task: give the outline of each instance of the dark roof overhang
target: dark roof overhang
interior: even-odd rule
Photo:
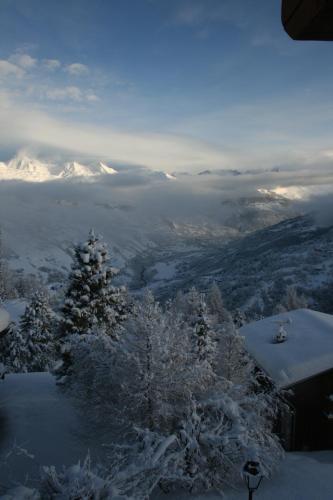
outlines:
[[[297,40],[308,40],[329,41],[333,40],[333,4],[332,0],[282,0],[282,23],[285,30],[292,39]]]

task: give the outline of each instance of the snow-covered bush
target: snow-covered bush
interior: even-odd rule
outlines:
[[[23,315],[21,318],[19,326],[21,333],[24,338],[28,352],[28,371],[46,371],[50,369],[54,362],[55,354],[54,325],[53,314],[49,306],[45,295],[37,291],[31,301],[27,306]]]
[[[265,476],[269,476],[274,470],[283,454],[280,444],[267,425],[262,426],[268,410],[263,402],[257,399],[250,400],[246,398],[236,402],[234,391],[238,389],[232,386],[204,401],[198,402],[193,398],[178,428],[171,434],[148,430],[137,429],[137,438],[133,447],[119,447],[118,460],[122,461],[127,455],[127,464],[119,474],[127,476],[127,492],[131,493],[137,489],[146,490],[147,498],[157,485],[164,489],[185,488],[192,492],[215,490],[222,492],[226,485],[235,484],[239,480],[244,463],[253,455],[260,462]]]
[[[224,484],[234,482],[250,452],[263,462],[266,475],[271,472],[282,454],[280,444],[272,432],[278,408],[274,388],[268,385],[261,386],[250,358],[245,351],[243,339],[239,334],[230,315],[224,314],[225,321],[219,325],[207,310],[205,297],[192,288],[189,298],[182,295],[180,311],[177,302],[169,302],[163,309],[149,291],[136,305],[132,314],[123,325],[121,340],[115,342],[107,334],[74,335],[71,339],[71,390],[85,408],[85,414],[104,425],[132,433],[130,447],[122,439],[113,447],[112,460],[124,464],[117,477],[127,477],[126,488],[121,492],[131,495],[135,490],[148,494],[158,485],[165,487],[181,486],[193,490],[223,489]]]
[[[42,467],[39,484],[36,488],[32,489],[22,486],[11,489],[0,499],[5,500],[139,500],[144,499],[140,495],[133,497],[122,493],[121,488],[125,488],[121,481],[117,481],[115,475],[107,474],[101,467],[96,470],[92,467],[89,454],[84,462],[64,468],[58,472],[54,466]]]
[[[5,365],[8,371],[16,373],[27,372],[29,368],[29,363],[30,357],[26,339],[18,327],[12,322],[6,330],[5,335],[1,339],[1,343],[2,361]]]
[[[201,390],[202,380],[200,371],[191,358],[191,337],[192,329],[183,323],[181,316],[163,310],[155,300],[151,293],[147,293],[142,302],[136,305],[135,312],[124,325],[124,329],[121,340],[115,343],[106,335],[77,336],[72,340],[71,393],[80,400],[89,415],[93,415],[96,421],[119,423],[126,426],[137,425],[150,428],[172,428],[174,421],[180,418],[194,390]]]
[[[103,477],[96,471],[92,469],[89,455],[83,464],[77,464],[64,469],[60,473],[53,466],[49,467],[43,467],[42,471],[41,492],[42,498],[46,500],[60,499],[73,500],[120,500],[126,498],[120,495],[112,485],[112,477]]]

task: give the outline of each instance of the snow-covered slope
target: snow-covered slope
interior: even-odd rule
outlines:
[[[60,178],[87,177],[90,177],[95,175],[95,173],[89,167],[74,161],[72,162],[68,162],[65,166],[61,173],[59,175]]]
[[[89,451],[95,459],[99,458],[103,452],[102,445],[87,434],[87,429],[83,430],[70,400],[59,389],[54,378],[48,373],[30,373],[28,374],[9,374],[0,382],[1,414],[2,425],[0,432],[0,458],[2,465],[0,472],[1,485],[11,486],[17,481],[24,482],[27,474],[32,481],[39,476],[41,465],[54,465],[60,468],[64,465],[76,464],[79,460],[83,461]]]
[[[193,253],[201,255],[202,247],[218,247],[246,232],[270,225],[289,216],[292,211],[285,199],[258,194],[255,200],[242,199],[222,204],[217,197],[202,204],[197,203],[201,195],[192,191],[192,182],[168,179],[165,173],[148,171],[144,169],[123,169],[119,173],[104,163],[86,164],[69,161],[61,171],[58,165],[47,165],[22,156],[20,160],[10,162],[5,168],[7,175],[9,169],[18,170],[21,177],[13,178],[17,181],[30,179],[29,174],[39,172],[38,180],[46,182],[7,182],[3,180],[0,184],[0,211],[4,215],[0,222],[10,258],[10,266],[30,272],[47,272],[51,270],[54,275],[67,271],[70,260],[68,252],[72,242],[84,239],[91,226],[101,233],[110,244],[120,266],[145,253],[144,260],[147,254],[161,248],[171,255],[181,252],[181,260],[191,258]]]
[[[105,174],[114,175],[118,173],[118,171],[114,169],[113,168],[106,165],[102,162],[99,162],[98,165],[98,172],[101,174]]]
[[[213,281],[217,282],[223,292],[227,306],[232,309],[241,307],[250,313],[267,316],[272,314],[277,304],[281,301],[288,285],[296,285],[309,300],[311,306],[325,312],[333,313],[333,227],[322,227],[317,225],[311,216],[299,216],[259,230],[221,246],[211,244],[201,248],[201,251],[191,256],[190,261],[180,254],[164,255],[145,268],[146,281],[154,286],[161,296],[168,296],[180,288],[188,288],[194,285],[200,288],[205,288]],[[177,263],[172,279],[156,281],[156,275],[153,271],[162,260],[170,265]]]
[[[157,180],[165,181],[165,180],[169,181],[173,181],[177,179],[177,177],[173,174],[161,171],[153,171],[152,173],[151,171],[151,176],[155,178]]]
[[[69,253],[72,244],[85,238],[91,226],[103,235],[110,247],[116,265],[124,269],[134,288],[139,288],[148,283],[157,288],[165,284],[162,272],[155,271],[168,268],[167,281],[173,285],[173,274],[177,277],[176,282],[187,285],[190,268],[198,270],[189,277],[202,282],[202,273],[210,272],[215,276],[215,270],[208,267],[220,258],[225,244],[255,230],[271,225],[292,216],[294,211],[288,200],[274,193],[258,193],[252,196],[223,200],[215,192],[212,197],[202,197],[202,178],[195,175],[182,178],[161,172],[154,172],[143,168],[119,167],[119,172],[102,162],[88,163],[73,161],[63,165],[56,163],[45,163],[30,158],[22,153],[16,159],[0,166],[0,211],[3,215],[0,222],[11,268],[21,272],[41,274],[50,282],[60,281],[67,273],[71,260]],[[192,182],[196,178],[197,185]]]
[[[9,324],[10,320],[10,317],[8,311],[0,307],[0,332],[1,332],[6,329]]]

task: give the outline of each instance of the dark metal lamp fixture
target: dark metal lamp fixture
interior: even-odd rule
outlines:
[[[252,500],[253,494],[259,487],[263,478],[263,474],[260,465],[261,464],[257,461],[250,460],[246,462],[243,468],[243,477],[245,481],[248,488],[249,494],[249,500]]]

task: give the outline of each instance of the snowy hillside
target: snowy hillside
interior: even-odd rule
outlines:
[[[142,286],[142,270],[162,258],[168,266],[169,257],[181,262],[201,258],[209,248],[213,250],[247,233],[273,224],[294,215],[294,208],[287,199],[277,195],[257,192],[255,196],[241,197],[230,200],[223,200],[218,193],[202,199],[202,177],[194,176],[179,177],[159,171],[153,171],[142,168],[125,168],[116,170],[102,162],[82,163],[74,160],[66,163],[48,163],[20,154],[7,164],[0,164],[0,212],[3,216],[0,222],[6,254],[11,268],[34,274],[41,274],[50,282],[61,280],[67,272],[71,260],[69,252],[73,242],[83,240],[91,227],[104,236],[117,266],[121,267],[135,288]],[[198,184],[192,184],[195,177]]]
[[[314,297],[315,302],[312,306],[319,306],[319,310],[330,312],[329,306],[320,293],[321,288],[328,286],[333,279],[333,227],[318,227],[310,216],[299,216],[262,229],[221,247],[208,247],[201,250],[201,254],[193,256],[189,265],[177,255],[162,258],[170,265],[177,262],[171,279],[162,279],[157,270],[161,264],[162,259],[145,268],[145,275],[150,283],[163,295],[168,295],[178,288],[188,288],[194,284],[203,288],[212,281],[217,281],[230,308],[242,307],[258,314],[270,315],[281,298],[287,285],[297,285],[309,298]]]

